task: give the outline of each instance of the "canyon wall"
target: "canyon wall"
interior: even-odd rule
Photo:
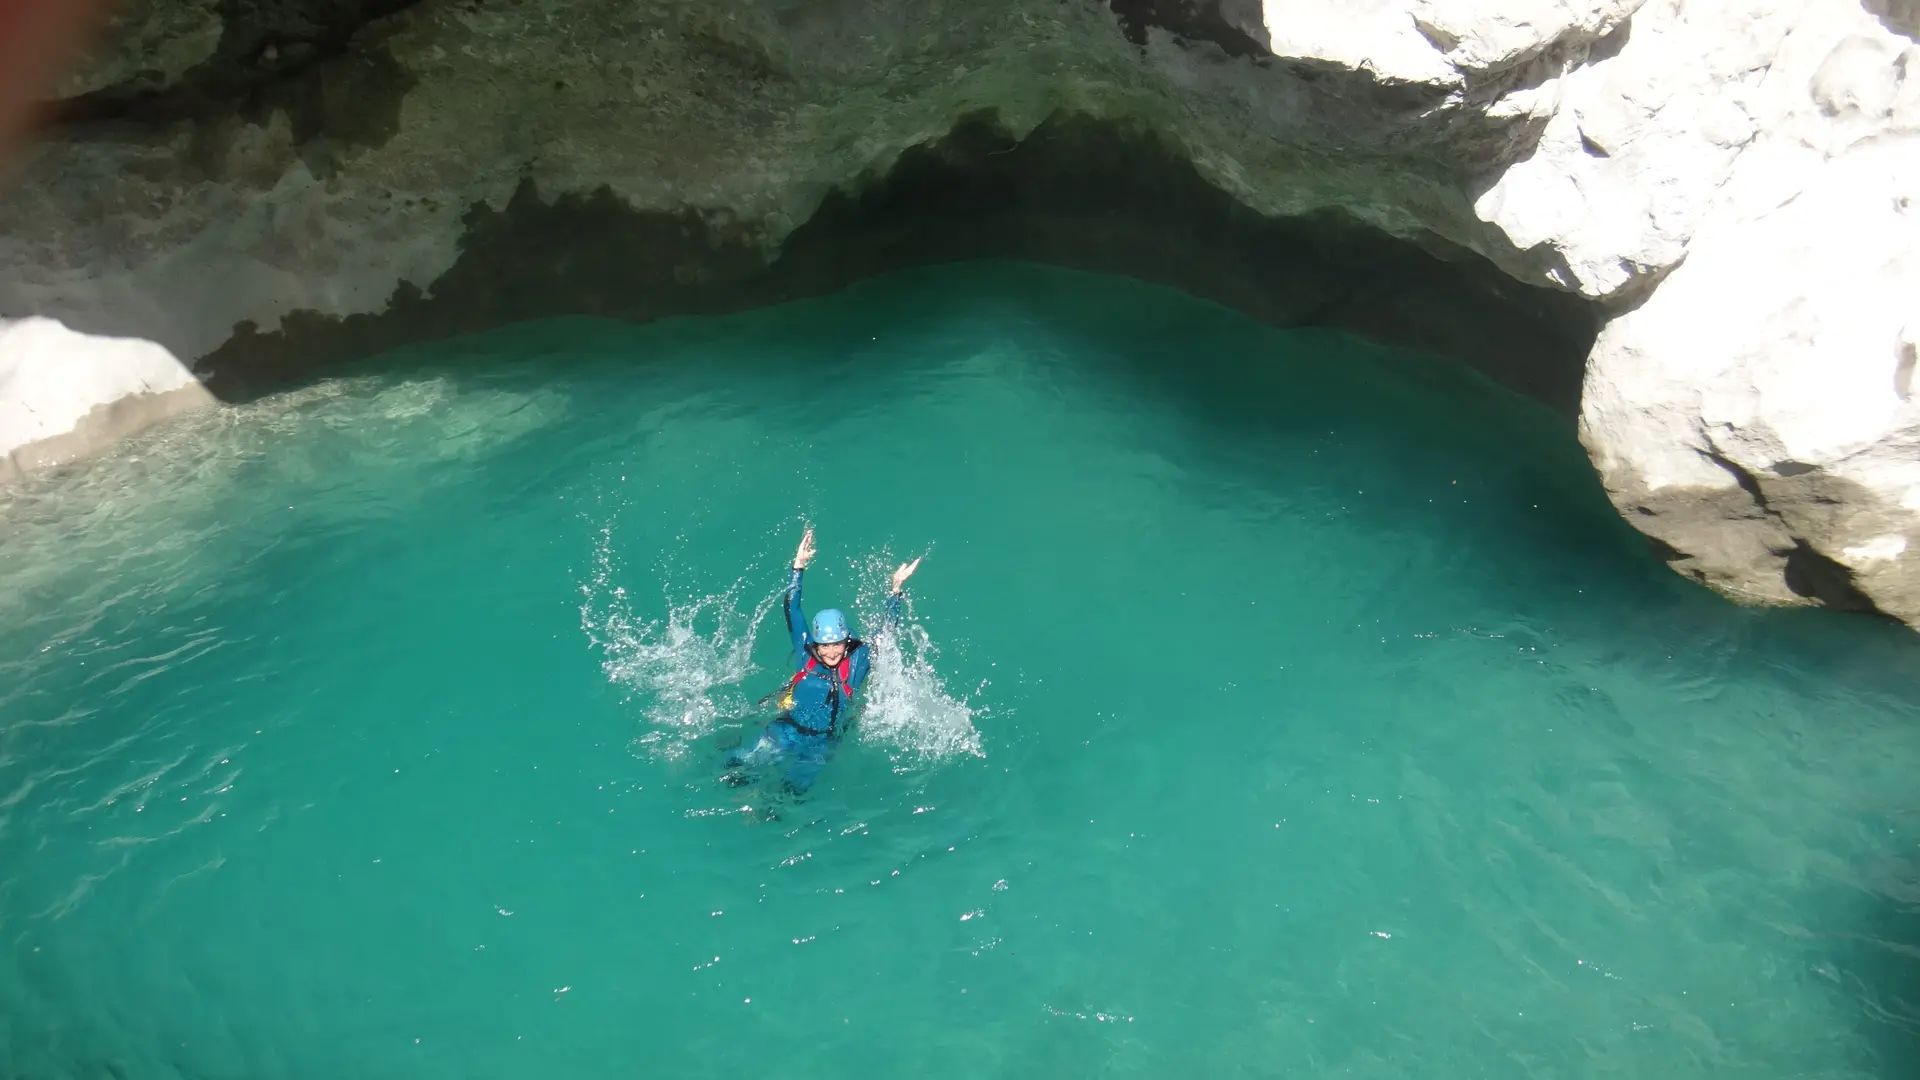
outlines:
[[[1823,603],[1920,619],[1910,545],[1920,539],[1920,415],[1910,401],[1914,362],[1916,125],[1920,118],[1913,0],[1266,0],[750,0],[730,5],[654,0],[300,0],[272,5],[153,0],[124,9],[49,104],[47,127],[12,170],[0,208],[0,317],[50,316],[76,331],[156,343],[229,399],[255,395],[395,344],[546,314],[654,315],[721,311],[808,295],[913,262],[1003,254],[1130,273],[1215,298],[1279,325],[1326,325],[1455,357],[1573,417],[1614,502],[1678,570],[1738,598]]]

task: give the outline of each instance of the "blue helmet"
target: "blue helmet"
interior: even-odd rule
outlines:
[[[825,609],[816,613],[812,621],[810,638],[814,644],[830,644],[843,642],[849,639],[851,633],[848,621],[843,613],[836,609]]]

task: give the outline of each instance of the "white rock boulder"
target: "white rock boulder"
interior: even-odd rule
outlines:
[[[1736,596],[1771,602],[1810,601],[1873,606],[1920,626],[1920,402],[1915,402],[1915,350],[1920,321],[1920,49],[1850,5],[1834,4],[1793,28],[1775,53],[1767,87],[1771,123],[1741,155],[1687,242],[1685,258],[1639,307],[1610,321],[1589,358],[1581,433],[1612,497],[1636,526],[1673,549],[1675,567]]]
[[[212,402],[213,398],[185,366],[166,349],[149,341],[96,336],[75,332],[53,319],[35,317],[0,323],[0,483],[27,473],[90,454],[171,415]]]

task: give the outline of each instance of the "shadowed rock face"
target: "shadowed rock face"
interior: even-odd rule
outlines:
[[[947,136],[902,154],[889,171],[849,193],[835,193],[767,259],[756,238],[725,218],[636,210],[605,189],[548,200],[529,181],[501,212],[479,205],[468,213],[460,258],[431,282],[403,283],[381,313],[338,318],[296,313],[269,334],[247,327],[204,361],[210,387],[228,399],[248,397],[396,345],[545,315],[584,314],[636,319],[742,309],[832,291],[861,278],[914,265],[973,258],[1014,257],[1129,275],[1178,287],[1281,326],[1327,326],[1385,342],[1447,354],[1572,416],[1577,408],[1581,365],[1597,325],[1592,306],[1571,296],[1521,285],[1470,253],[1432,241],[1432,251],[1330,211],[1298,218],[1268,218],[1249,210],[1200,178],[1192,164],[1149,134],[1086,117],[1060,116],[1017,139],[990,113],[964,119]]]
[[[1844,610],[1894,616],[1910,623],[1920,621],[1920,589],[1899,560],[1919,538],[1910,525],[1911,512],[1870,487],[1815,467],[1756,475],[1724,457],[1718,463],[1730,477],[1727,486],[1677,485],[1650,490],[1642,486],[1611,489],[1614,501],[1652,541],[1656,551],[1674,570],[1737,599],[1760,604],[1818,604]]]
[[[1128,40],[1145,47],[1151,29],[1162,29],[1182,40],[1211,42],[1231,56],[1263,58],[1271,55],[1271,44],[1259,0],[1109,0],[1109,5],[1119,18]]]
[[[1050,118],[1079,117],[1157,136],[1160,154],[1190,162],[1190,173],[1259,217],[1301,217],[1329,211],[1444,252],[1477,252],[1525,278],[1542,281],[1552,253],[1519,251],[1479,225],[1463,193],[1474,175],[1525,152],[1536,118],[1490,115],[1443,87],[1307,59],[1248,55],[1258,14],[1248,3],[1131,5],[1122,15],[1093,0],[859,2],[837,0],[757,0],[721,10],[663,0],[568,0],[562,13],[534,0],[422,0],[343,33],[348,23],[389,9],[339,4],[217,10],[221,48],[173,76],[132,75],[66,100],[66,121],[16,173],[15,197],[0,206],[0,312],[48,314],[86,331],[150,337],[190,361],[218,349],[240,323],[269,328],[298,311],[340,317],[377,312],[405,283],[424,290],[466,250],[469,210],[502,211],[529,180],[547,201],[606,194],[643,214],[696,215],[773,262],[789,236],[829,201],[867,190],[896,164],[989,113],[1006,137],[981,154],[1017,144]],[[1101,152],[1101,160],[1128,168],[1125,154]],[[1157,213],[1135,199],[1126,212]]]
[[[267,107],[297,100],[285,88],[304,81],[311,71],[346,54],[355,35],[369,23],[409,6],[414,0],[134,0],[114,12],[88,63],[71,79],[60,96],[55,122],[72,124],[111,119],[134,119],[149,123],[229,110],[237,104]]]

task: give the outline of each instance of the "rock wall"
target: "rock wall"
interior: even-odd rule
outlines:
[[[241,397],[398,342],[562,310],[643,317],[769,303],[914,261],[1003,253],[1121,270],[1199,291],[1284,325],[1323,324],[1450,353],[1572,414],[1614,501],[1680,570],[1740,598],[1875,608],[1920,621],[1914,405],[1913,239],[1915,11],[1906,0],[1141,0],[569,0],[284,0],[273,5],[149,0],[128,10],[62,92],[61,121],[18,167],[0,211],[0,315],[51,314],[86,332],[145,337],[194,362],[220,393]]]
[[[1191,41],[1090,0],[691,3],[572,0],[564,4],[425,0],[338,35],[340,2],[309,0],[308,39],[286,44],[286,9],[236,9],[213,54],[179,72],[157,69],[70,100],[67,124],[18,168],[0,222],[0,311],[53,314],[88,331],[142,334],[193,360],[219,347],[242,321],[272,331],[289,312],[342,316],[382,311],[404,281],[425,294],[457,260],[475,210],[499,214],[527,181],[546,202],[602,191],[634,210],[696,216],[704,228],[768,262],[829,195],[885,175],[902,152],[940,140],[963,119],[989,110],[1014,143],[1057,114],[1105,120],[1156,134],[1241,205],[1274,217],[1337,209],[1398,237],[1437,236],[1464,250],[1484,244],[1454,164],[1510,153],[1510,123],[1489,121],[1439,88],[1411,86],[1322,63],[1246,55],[1260,45],[1222,22],[1218,41]],[[181,37],[203,43],[205,27],[181,16]],[[1525,255],[1497,244],[1497,258],[1525,267]]]

